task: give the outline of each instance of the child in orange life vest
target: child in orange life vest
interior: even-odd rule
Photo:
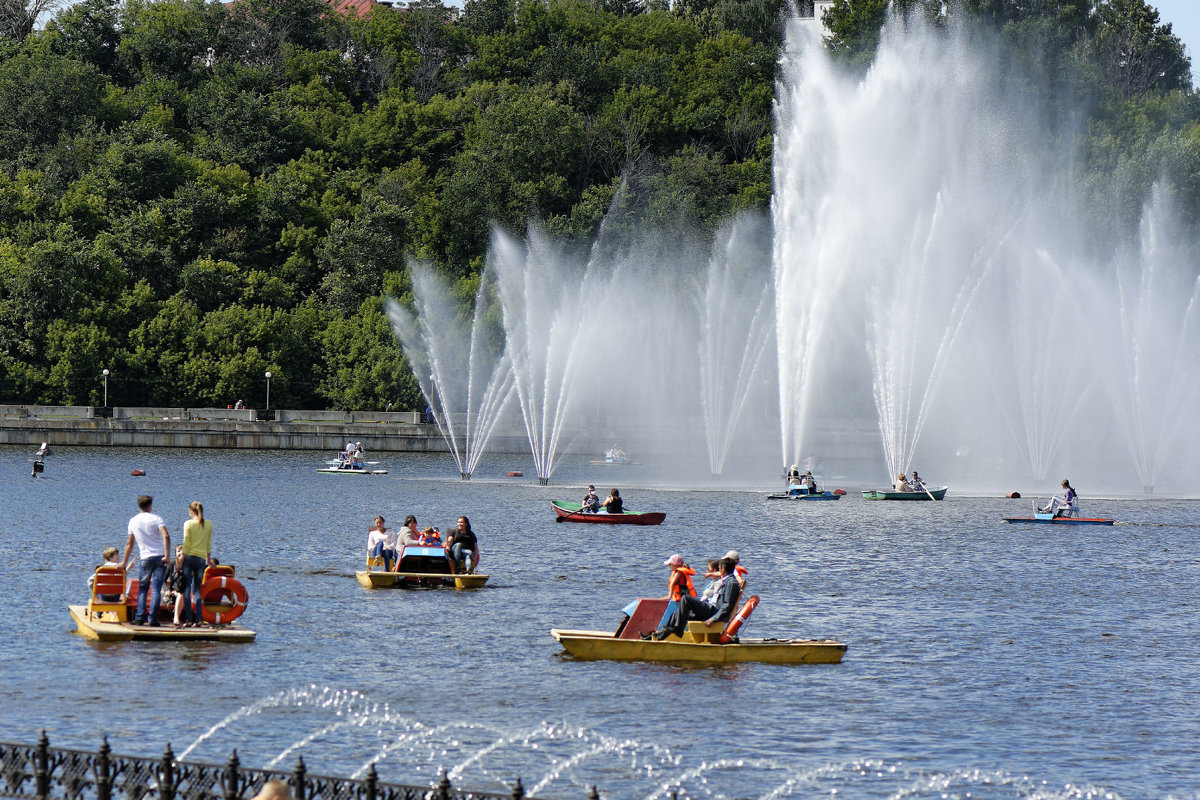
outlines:
[[[420,545],[438,545],[442,544],[441,535],[438,529],[432,527],[428,527],[420,533]]]
[[[695,575],[695,570],[686,564],[680,554],[676,553],[663,563],[667,566],[670,566],[672,571],[668,583],[668,599],[678,602],[684,592],[694,598],[696,594],[691,576]]]

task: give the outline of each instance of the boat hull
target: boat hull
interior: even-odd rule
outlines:
[[[388,474],[388,470],[374,469],[350,469],[328,468],[318,468],[315,472],[326,474],[355,475],[384,475]]]
[[[401,588],[420,588],[454,587],[461,590],[480,589],[484,587],[488,579],[489,575],[473,574],[458,575],[453,574],[369,571],[356,571],[356,578],[361,585],[370,589]]]
[[[766,499],[775,500],[800,501],[835,501],[840,499],[841,495],[833,494],[835,493],[827,491],[814,494],[800,494],[796,493],[776,494],[769,494]]]
[[[1053,518],[1031,517],[1015,517],[1011,518],[1005,517],[1002,521],[1012,524],[1026,523],[1043,524],[1076,525],[1112,525],[1116,522],[1112,519],[1098,518],[1060,517]]]
[[[579,504],[563,504],[556,501],[550,501],[555,512],[557,522],[574,522],[596,524],[614,524],[657,525],[662,523],[665,519],[665,512],[626,512],[618,514],[611,514],[606,512],[590,513],[581,512]]]
[[[744,639],[740,642],[726,644],[689,642],[677,637],[661,641],[616,638],[612,633],[597,631],[552,629],[551,634],[571,656],[579,659],[596,660],[648,661],[705,665],[754,662],[780,664],[834,664],[840,662],[846,651],[846,644],[832,640],[782,640]]]
[[[80,634],[90,639],[105,642],[115,642],[136,640],[248,642],[255,640],[256,632],[234,624],[211,627],[207,626],[177,628],[170,624],[162,624],[156,627],[89,619],[86,605],[72,605],[68,608]]]
[[[916,501],[927,501],[931,499],[940,501],[944,499],[948,487],[931,488],[927,491],[915,492],[902,492],[891,490],[868,490],[863,492],[864,499],[871,500]]]

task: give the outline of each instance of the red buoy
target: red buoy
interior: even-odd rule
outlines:
[[[842,489],[843,488],[838,488],[833,491],[834,496],[835,495],[841,496],[847,494],[846,490]]]
[[[507,472],[507,477],[523,477],[523,472],[518,470],[517,470]]]
[[[132,476],[146,476],[146,471],[139,469],[134,469],[131,473]]]

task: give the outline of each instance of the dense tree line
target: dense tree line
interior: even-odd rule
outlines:
[[[492,223],[519,232],[534,218],[560,237],[584,240],[593,234],[624,181],[638,185],[641,214],[661,222],[681,218],[710,229],[738,208],[766,207],[771,191],[771,111],[784,0],[468,0],[461,17],[435,0],[401,11],[381,7],[362,19],[337,15],[321,0],[242,0],[229,6],[202,0],[83,0],[35,28],[29,4],[6,2],[0,10],[0,398],[13,402],[100,403],[101,369],[110,369],[109,402],[122,405],[211,405],[262,397],[264,371],[272,371],[272,402],[291,407],[417,408],[423,405],[383,311],[383,296],[406,296],[406,257],[422,259],[459,280],[462,298],[472,297]],[[1166,168],[1189,203],[1200,197],[1200,118],[1182,45],[1143,0],[962,0],[951,9],[993,26],[1094,105],[1085,149],[1095,174],[1122,174],[1133,197]],[[831,46],[853,68],[868,61],[883,21],[885,0],[839,0],[830,12]],[[944,25],[947,11],[941,2],[906,0],[899,7]]]

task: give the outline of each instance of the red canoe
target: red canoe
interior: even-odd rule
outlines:
[[[586,513],[581,511],[581,504],[563,502],[552,500],[551,504],[556,514],[556,522],[578,522],[600,524],[616,524],[657,525],[663,522],[666,514],[662,512],[627,512],[616,514],[611,514],[606,512]]]

